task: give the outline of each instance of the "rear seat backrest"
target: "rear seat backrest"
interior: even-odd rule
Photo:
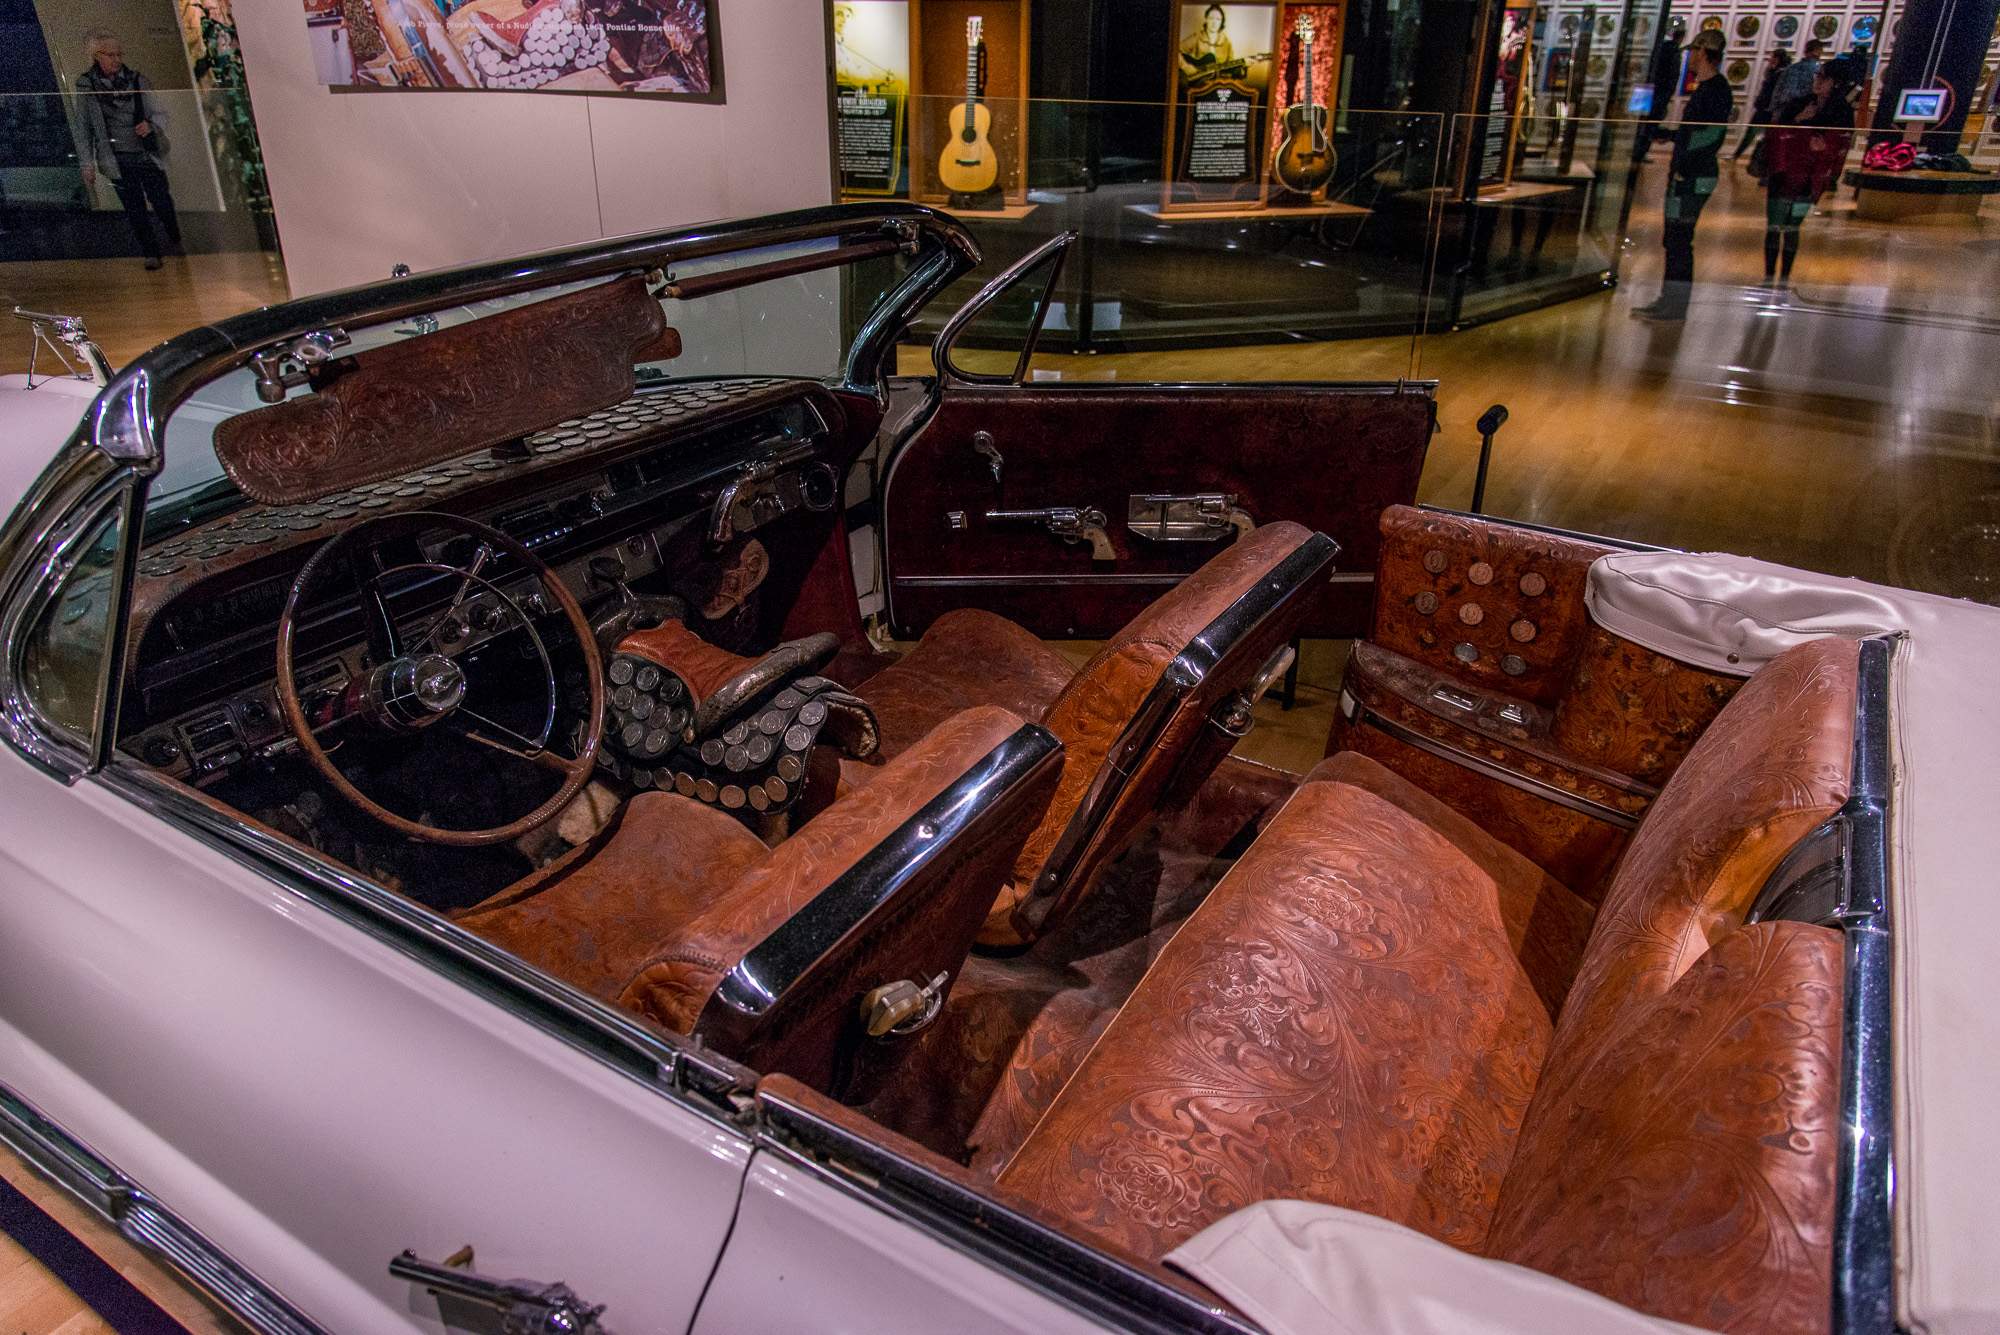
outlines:
[[[1717,939],[1742,923],[1756,895],[1778,863],[1806,833],[1836,812],[1847,798],[1852,756],[1859,647],[1852,641],[1829,638],[1798,646],[1762,668],[1721,712],[1644,817],[1612,879],[1559,1027],[1558,1046],[1577,1047],[1634,997],[1661,994]]]
[[[1646,815],[1613,879],[1564,1010],[1495,1213],[1486,1254],[1543,1271],[1654,1314],[1721,1330],[1822,1330],[1828,1325],[1841,1003],[1839,932],[1798,923],[1741,924],[1761,886],[1788,850],[1845,802],[1851,772],[1858,650],[1852,641],[1825,638],[1788,651],[1756,674],[1719,715]]]

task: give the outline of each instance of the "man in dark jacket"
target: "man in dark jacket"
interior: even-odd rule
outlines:
[[[1720,62],[1725,43],[1721,31],[1706,30],[1696,34],[1689,47],[1689,67],[1697,83],[1684,108],[1675,137],[1664,201],[1663,246],[1666,254],[1662,292],[1654,302],[1633,311],[1634,317],[1654,321],[1684,320],[1693,284],[1693,236],[1702,208],[1716,188],[1720,174],[1719,155],[1733,110],[1733,98],[1728,81],[1720,75]]]
[[[115,34],[98,28],[86,38],[86,55],[92,65],[74,80],[78,98],[76,137],[84,183],[93,184],[100,169],[110,178],[151,270],[162,268],[161,241],[148,222],[148,203],[172,251],[182,254],[182,237],[166,174],[157,160],[164,152],[164,120],[146,76],[123,65],[121,44]]]
[[[1678,88],[1681,71],[1682,39],[1685,33],[1684,21],[1677,17],[1655,47],[1648,64],[1651,99],[1649,108],[1642,116],[1635,135],[1634,159],[1643,162],[1647,158],[1651,144]]]

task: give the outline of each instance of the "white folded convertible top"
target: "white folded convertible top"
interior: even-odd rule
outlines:
[[[1417,1231],[1365,1213],[1305,1201],[1285,1200],[1258,1203],[1209,1226],[1164,1259],[1212,1288],[1273,1335],[1545,1335],[1557,1331],[1581,1335],[1691,1335],[1697,1328],[1647,1316],[1613,1301],[1527,1267],[1470,1255]]]
[[[1808,640],[1830,635],[1856,639],[1903,627],[1905,617],[1898,600],[1908,594],[1859,580],[1820,575],[1726,554],[1645,553],[1602,556],[1590,568],[1585,600],[1592,617],[1603,628],[1654,651],[1716,673],[1746,677],[1778,654]]]

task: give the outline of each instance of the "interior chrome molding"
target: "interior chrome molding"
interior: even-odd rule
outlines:
[[[1425,512],[1486,524],[1501,523],[1510,528],[1545,534],[1595,546],[1604,546],[1631,552],[1667,552],[1679,550],[1636,541],[1587,533],[1511,518],[1500,520],[1490,515],[1478,514],[1450,507],[1419,503],[1415,508]]]
[[[763,1017],[786,991],[797,985],[820,959],[891,901],[924,895],[957,866],[966,840],[976,844],[986,838],[981,829],[1002,828],[1025,813],[1019,794],[1041,772],[1061,765],[1062,744],[1045,728],[1030,724],[1018,729],[810,900],[761,943],[755,946],[725,975],[703,1017],[724,1008],[752,1023]]]
[[[672,1098],[692,1111],[742,1133],[742,1095],[756,1084],[757,1074],[560,981],[416,904],[269,832],[228,818],[164,779],[122,757],[95,778],[122,797],[218,851],[577,1050]]]
[[[148,1194],[141,1187],[6,1087],[0,1084],[0,1141],[59,1185],[135,1245],[166,1260],[176,1272],[253,1329],[267,1335],[327,1335],[326,1331]]]
[[[1259,1329],[1228,1310],[1105,1253],[967,1186],[855,1134],[795,1104],[768,1097],[760,1101],[759,1147],[784,1157],[835,1188],[915,1224],[949,1244],[1023,1280],[1046,1295],[1118,1329],[1148,1335],[1258,1335]]]
[[[1372,727],[1400,742],[1514,788],[1624,830],[1637,830],[1641,817],[1594,801],[1568,790],[1516,772],[1444,740],[1434,738],[1410,728],[1343,692],[1342,714],[1358,724]]]
[[[1019,910],[1037,923],[1057,904],[1103,821],[1145,756],[1152,751],[1183,700],[1228,658],[1244,652],[1269,653],[1269,647],[1254,644],[1255,631],[1294,598],[1314,596],[1308,583],[1337,557],[1341,545],[1323,534],[1314,534],[1208,624],[1166,668],[1104,759]]]
[[[1894,964],[1888,828],[1893,772],[1890,748],[1890,677],[1900,633],[1860,641],[1853,775],[1849,798],[1839,814],[1846,828],[1846,894],[1838,921],[1844,940],[1842,1059],[1837,1195],[1834,1240],[1833,1332],[1837,1335],[1892,1335],[1896,1330],[1893,1149],[1894,1097],[1892,988]]]

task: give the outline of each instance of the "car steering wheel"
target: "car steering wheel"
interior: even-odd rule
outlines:
[[[277,697],[284,716],[304,757],[340,795],[375,819],[411,837],[451,846],[480,846],[511,840],[556,818],[591,778],[603,730],[605,703],[602,662],[591,626],[576,599],[544,562],[507,534],[471,519],[435,512],[412,512],[363,521],[333,538],[312,555],[293,583],[282,612],[276,641]],[[502,827],[452,831],[399,817],[367,796],[333,764],[314,731],[344,720],[368,723],[389,734],[412,734],[440,725],[464,738],[566,776],[557,791],[534,811]],[[496,627],[525,629],[541,662],[548,705],[538,736],[526,737],[467,706],[465,672],[440,643],[441,633],[454,624],[461,605],[475,590],[492,595],[499,606],[482,605]],[[354,549],[351,567],[368,640],[363,670],[340,692],[314,702],[312,718],[299,697],[293,655],[297,616],[315,579],[332,566],[335,552]],[[502,553],[533,575],[567,617],[583,654],[590,693],[585,735],[573,759],[547,748],[557,709],[556,675],[541,637],[516,601],[480,572]],[[383,582],[398,574],[413,579],[427,573],[457,580],[450,602],[406,643],[390,610]],[[464,567],[423,559],[383,568],[373,558],[383,541],[439,528],[455,529],[479,543]]]

